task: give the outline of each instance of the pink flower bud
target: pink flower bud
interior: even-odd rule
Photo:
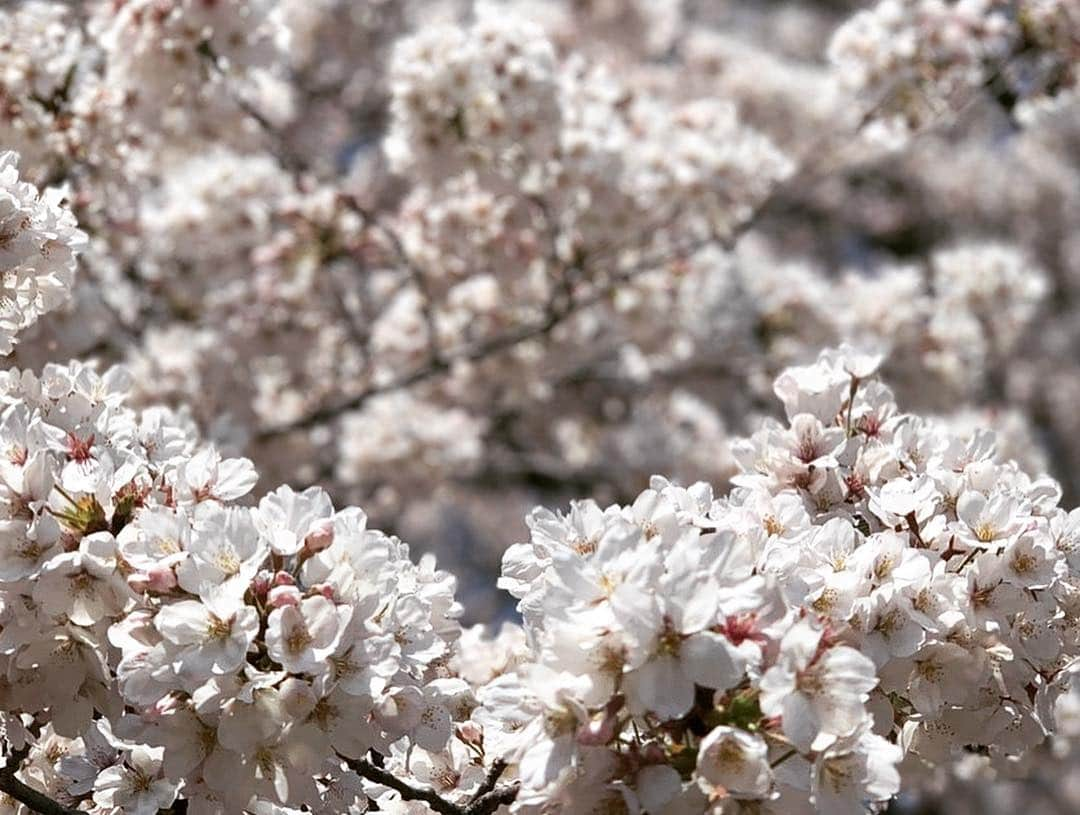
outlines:
[[[272,585],[273,587],[286,586],[295,586],[295,580],[291,574],[283,571],[279,571],[273,576]]]
[[[577,732],[577,743],[584,746],[601,746],[610,743],[616,734],[617,716],[608,713],[598,720],[591,721],[581,726]]]
[[[327,599],[333,601],[335,594],[334,587],[329,584],[320,584],[313,587],[312,588],[313,593],[320,594]]]
[[[457,730],[457,734],[460,740],[467,744],[480,746],[483,742],[483,730],[476,722],[467,721],[458,726]]]
[[[167,593],[176,587],[177,581],[175,574],[170,567],[154,567],[147,573],[136,572],[127,577],[127,582],[133,591],[140,593],[145,592]]]
[[[309,554],[313,554],[329,547],[333,543],[334,535],[332,521],[327,519],[322,522],[321,526],[308,534],[304,541],[304,551]]]
[[[269,572],[261,571],[252,579],[251,588],[254,594],[259,597],[264,597],[270,589],[271,576]]]
[[[269,605],[275,608],[279,608],[290,605],[295,606],[299,604],[301,599],[301,592],[294,586],[276,586],[269,591]]]
[[[169,592],[177,586],[177,579],[175,573],[171,567],[161,566],[155,566],[149,572],[147,582],[147,588],[151,591],[162,593]]]
[[[177,710],[181,706],[178,698],[172,695],[168,695],[156,701],[150,710],[152,716],[163,716],[173,711]]]

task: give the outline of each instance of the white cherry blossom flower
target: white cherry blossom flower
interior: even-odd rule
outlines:
[[[248,649],[259,632],[258,612],[234,594],[219,586],[206,593],[205,599],[180,601],[163,607],[155,617],[154,625],[174,651],[173,657],[179,674],[198,679],[215,674],[227,674],[236,671],[245,661]]]
[[[772,772],[769,765],[767,745],[759,735],[720,725],[712,731],[700,742],[696,768],[696,775],[698,782],[706,792],[719,791],[750,798],[766,798],[772,786]]]
[[[822,642],[823,630],[808,617],[793,626],[783,638],[778,662],[763,675],[761,681],[761,707],[766,714],[781,716],[784,733],[800,749],[817,749],[833,740],[851,735],[864,719],[863,705],[877,682],[873,663],[855,650],[844,646],[830,647]]]
[[[141,747],[133,747],[127,755],[124,762],[105,769],[97,778],[94,785],[93,799],[98,806],[119,808],[134,815],[152,815],[161,809],[169,807],[177,797],[177,785],[160,777],[161,759],[160,751],[154,751]]]
[[[328,657],[336,650],[344,629],[351,617],[353,611],[347,606],[338,606],[321,595],[304,598],[298,605],[288,605],[273,610],[268,617],[266,640],[269,656],[292,673],[321,673],[329,669]]]

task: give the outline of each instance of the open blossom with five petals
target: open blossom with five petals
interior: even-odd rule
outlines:
[[[351,618],[352,610],[349,606],[337,606],[321,594],[302,599],[295,605],[289,604],[273,610],[269,615],[267,627],[267,647],[269,655],[287,670],[294,673],[321,673],[329,668],[328,657],[337,649],[343,630]]]
[[[245,604],[242,599],[219,586],[207,592],[203,599],[182,601],[166,605],[155,617],[154,624],[175,655],[176,670],[182,676],[203,680],[213,674],[227,674],[236,671],[245,661],[247,652],[259,631],[258,615],[255,609]]]
[[[768,758],[768,746],[760,735],[727,726],[719,726],[703,738],[699,746],[696,770],[698,782],[706,792],[729,793],[736,797],[767,798],[772,785],[772,774]]]
[[[767,715],[780,716],[785,736],[800,749],[818,750],[838,738],[851,735],[863,722],[865,701],[878,682],[874,665],[867,657],[847,646],[829,644],[821,627],[808,618],[794,625],[780,642],[780,658],[761,678],[761,707]]]

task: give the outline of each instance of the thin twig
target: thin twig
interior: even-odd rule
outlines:
[[[352,195],[343,194],[338,197],[350,210],[360,217],[364,225],[381,233],[388,243],[394,255],[405,271],[420,297],[421,314],[425,324],[429,354],[432,361],[436,362],[442,358],[434,309],[434,300],[427,285],[427,279],[425,273],[413,260],[405,248],[403,241],[395,230],[388,226],[367,209]]]
[[[770,768],[776,768],[798,753],[797,749],[792,748],[770,763]]]

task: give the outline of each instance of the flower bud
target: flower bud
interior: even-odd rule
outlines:
[[[151,568],[148,575],[147,587],[151,591],[162,593],[169,592],[177,586],[177,578],[175,573],[171,567],[163,566]]]
[[[304,551],[308,554],[313,554],[323,550],[332,544],[334,537],[333,525],[331,519],[326,519],[321,523],[319,527],[307,535],[304,541]]]
[[[252,592],[258,597],[265,597],[270,589],[271,576],[269,572],[261,571],[253,578],[251,585]]]
[[[577,732],[577,743],[584,746],[601,746],[610,743],[615,736],[617,731],[618,717],[614,711],[609,710],[599,719],[595,719],[581,726]]]
[[[276,586],[269,591],[269,603],[272,608],[280,608],[289,605],[295,606],[299,604],[301,599],[301,592],[294,586],[284,585],[286,586]]]
[[[333,601],[335,597],[334,587],[332,585],[323,583],[312,587],[311,592],[313,594],[319,594],[329,600]]]
[[[457,731],[457,735],[460,740],[466,744],[481,747],[483,743],[483,730],[477,723],[470,721],[466,721],[458,726]]]

